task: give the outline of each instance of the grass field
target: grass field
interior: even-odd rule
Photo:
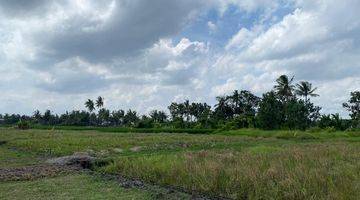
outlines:
[[[89,152],[110,162],[106,165],[93,169],[101,173],[126,176],[131,179],[136,178],[155,185],[167,187],[171,186],[183,189],[189,192],[195,191],[213,196],[220,196],[232,199],[360,199],[360,132],[325,132],[277,131],[243,130],[220,132],[210,132],[211,134],[159,133],[132,133],[89,130],[30,130],[22,131],[4,127],[0,132],[0,142],[5,141],[0,147],[0,153],[5,156],[0,157],[0,168],[7,168],[30,165],[35,165],[42,162],[47,158],[68,155],[78,151]],[[153,191],[141,190],[137,192],[125,190],[110,181],[97,180],[87,174],[63,176],[23,182],[10,182],[0,183],[0,192],[4,197],[10,195],[11,191],[15,189],[21,194],[27,194],[36,199],[45,198],[47,191],[52,191],[61,199],[72,196],[90,200],[90,193],[94,200],[104,192],[104,188],[112,188],[109,195],[124,199],[160,199]],[[74,187],[52,187],[57,184],[64,184],[64,179],[67,184],[74,184]],[[81,188],[74,189],[80,184]],[[91,189],[91,193],[86,192]]]
[[[107,132],[128,133],[179,133],[200,134],[206,134],[211,133],[217,131],[214,129],[194,129],[196,128],[189,129],[185,129],[163,128],[139,128],[117,127],[104,127],[82,126],[54,126],[36,125],[32,125],[32,128],[36,129],[49,130],[66,130],[85,131],[89,131],[94,130],[92,131]]]
[[[0,183],[0,199],[12,200],[35,199],[37,200],[41,199],[56,199],[60,200],[77,199],[122,199],[126,200],[141,199],[152,199],[152,194],[147,192],[134,189],[126,189],[119,187],[117,183],[113,181],[103,181],[84,174],[78,175],[69,175],[57,177],[40,179],[41,180],[28,181],[10,182]]]

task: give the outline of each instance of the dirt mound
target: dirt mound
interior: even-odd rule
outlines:
[[[60,174],[72,172],[79,170],[79,167],[75,166],[66,166],[46,165],[38,165],[34,166],[29,166],[18,168],[12,168],[0,169],[0,181],[10,181],[29,180],[33,180],[39,178],[56,176]]]
[[[83,168],[90,168],[92,164],[95,161],[95,157],[90,156],[88,153],[84,152],[77,152],[70,156],[66,156],[62,157],[54,158],[47,160],[47,163],[55,165],[68,166],[75,165],[79,165]]]

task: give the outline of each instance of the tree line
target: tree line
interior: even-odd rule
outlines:
[[[327,128],[332,128],[338,130],[345,130],[351,128],[360,128],[360,91],[351,92],[349,101],[343,104],[343,107],[349,111],[351,119],[342,119],[339,114],[323,115],[320,114],[321,107],[315,105],[311,102],[311,98],[318,97],[317,90],[311,83],[304,81],[294,84],[294,77],[289,77],[286,75],[281,75],[276,81],[275,85],[271,91],[264,93],[261,98],[246,90],[236,90],[232,93],[227,95],[216,97],[217,103],[212,107],[206,103],[190,102],[188,99],[183,102],[172,102],[168,107],[168,112],[158,110],[154,110],[146,115],[141,115],[133,110],[119,110],[111,111],[104,107],[104,98],[100,96],[95,100],[88,99],[84,104],[86,109],[81,111],[75,110],[60,115],[54,114],[48,109],[43,113],[37,110],[32,116],[13,114],[8,114],[0,115],[0,123],[4,125],[10,125],[25,121],[34,124],[46,125],[85,126],[111,126],[145,128],[208,128],[229,130],[233,129],[248,128],[257,128],[269,130],[280,129],[295,129],[304,130],[312,127]]]

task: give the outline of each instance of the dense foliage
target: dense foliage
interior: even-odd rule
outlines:
[[[351,92],[351,99],[342,105],[350,112],[351,120],[340,119],[339,114],[325,115],[320,115],[321,107],[314,105],[309,98],[320,96],[314,92],[318,88],[313,88],[311,83],[302,81],[294,85],[294,77],[290,78],[285,75],[281,75],[277,80],[273,90],[264,94],[259,97],[246,90],[235,90],[231,95],[220,96],[216,98],[217,102],[213,108],[206,103],[194,102],[187,100],[183,102],[173,102],[168,107],[169,112],[154,110],[147,115],[139,115],[135,110],[119,110],[111,111],[104,107],[104,97],[99,97],[94,101],[89,99],[84,103],[87,110],[79,111],[76,110],[59,115],[53,114],[50,110],[46,110],[43,114],[38,110],[31,116],[12,114],[8,114],[0,115],[0,124],[7,125],[30,123],[34,125],[43,125],[52,126],[56,125],[67,126],[109,126],[139,128],[185,129],[212,129],[233,130],[243,128],[259,128],[268,130],[279,129],[297,129],[304,130],[312,127],[327,128],[331,128],[335,130],[343,130],[360,127],[360,91]]]
[[[343,104],[344,107],[350,112],[351,112],[350,116],[351,116],[353,128],[354,127],[360,128],[360,91],[356,91],[351,93],[351,97],[349,101],[348,102]]]

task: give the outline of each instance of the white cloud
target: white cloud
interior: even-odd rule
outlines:
[[[177,1],[160,0],[148,1],[144,0],[58,1],[29,0],[22,4],[17,1],[1,1],[0,7],[0,89],[2,90],[0,112],[30,112],[38,108],[43,110],[49,108],[59,112],[69,109],[82,109],[84,99],[104,95],[109,108],[133,108],[143,112],[153,108],[165,108],[172,100],[181,101],[185,99],[214,103],[215,96],[228,93],[235,89],[245,89],[253,91],[258,95],[273,88],[275,78],[282,74],[296,75],[297,80],[308,79],[319,87],[320,98],[315,99],[316,103],[323,105],[325,112],[342,112],[341,104],[348,96],[349,91],[360,88],[359,78],[355,75],[360,74],[360,16],[358,10],[360,2],[356,0],[337,1],[333,0],[321,1],[303,0],[205,0],[195,1],[191,0]],[[238,12],[252,21],[252,15],[257,15],[258,20],[246,26],[234,21],[234,27],[240,27],[224,46],[218,46],[217,36],[227,35],[218,22],[226,20],[227,9],[236,7]],[[190,23],[204,18],[205,38],[199,33],[182,35],[182,30],[188,28]],[[219,19],[206,18],[208,10],[217,9],[220,13]],[[292,11],[282,18],[277,9],[285,7]]]
[[[230,93],[239,87],[238,83],[234,80],[235,79],[229,78],[224,84],[215,86],[212,89],[212,95],[215,96],[220,96],[225,95]]]
[[[207,25],[209,29],[210,33],[212,33],[216,31],[217,30],[217,26],[214,22],[210,21],[208,21]]]
[[[217,3],[220,11],[220,13],[224,13],[230,6],[234,6],[238,7],[241,11],[244,11],[249,13],[254,12],[258,10],[264,9],[267,10],[272,10],[279,6],[279,2],[283,3],[287,1],[277,0],[214,0],[215,3]]]
[[[256,91],[263,91],[267,88],[272,88],[263,85],[264,82],[270,84],[279,74],[283,74],[295,75],[298,80],[306,79],[319,84],[319,92],[321,96],[316,102],[320,105],[324,105],[324,112],[340,112],[344,115],[341,105],[346,99],[350,90],[358,90],[360,87],[359,79],[357,74],[360,74],[360,58],[359,54],[360,50],[359,46],[360,42],[360,24],[358,19],[360,16],[356,9],[360,7],[360,2],[355,0],[340,1],[311,1],[303,0],[295,2],[298,8],[294,12],[287,15],[279,22],[265,29],[255,27],[251,30],[243,28],[231,38],[226,47],[228,51],[219,58],[218,63],[214,66],[227,75],[231,69],[231,77],[238,76],[238,82],[243,84],[246,88],[247,83],[252,82],[251,88]],[[224,71],[224,66],[229,70]],[[320,90],[326,90],[326,93]]]

